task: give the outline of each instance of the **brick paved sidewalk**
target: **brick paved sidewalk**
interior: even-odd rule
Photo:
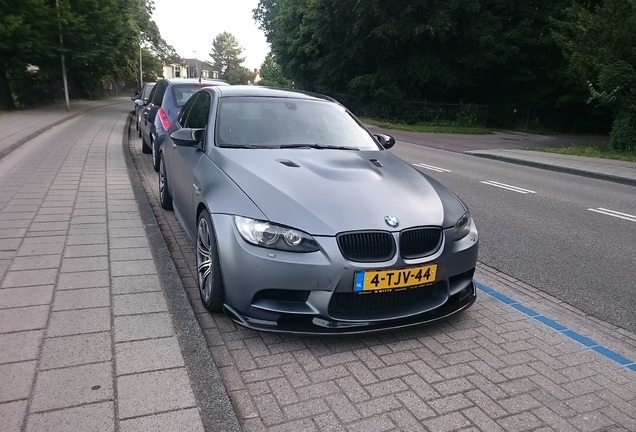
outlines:
[[[154,256],[129,177],[122,139],[130,111],[130,103],[118,103],[73,119],[32,140],[0,160],[0,329],[0,431],[195,431],[214,430],[214,420],[205,414],[206,399],[199,398],[191,359],[182,354],[183,346],[189,344],[191,328],[174,326],[173,320],[187,320],[187,314],[176,319],[173,315],[180,305],[164,295],[156,266],[163,264]],[[201,334],[201,349],[210,357]],[[196,353],[197,347],[191,344],[187,351]]]
[[[129,102],[132,111],[133,105],[129,98],[120,97],[108,99],[92,101],[83,100],[79,101],[71,101],[70,107],[70,111],[66,111],[66,106],[64,103],[45,106],[37,109],[10,112],[0,115],[0,159],[22,144],[46,131],[56,125],[67,120],[100,107],[110,105],[124,101]]]

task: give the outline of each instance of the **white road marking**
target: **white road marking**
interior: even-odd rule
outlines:
[[[421,168],[432,170],[438,172],[451,172],[451,171],[447,169],[434,166],[421,163],[417,163],[412,165]]]
[[[538,192],[518,187],[494,181],[480,181],[480,183],[500,188],[517,192],[523,194],[534,194]]]
[[[587,210],[594,212],[614,217],[635,222],[636,222],[636,216],[634,215],[618,212],[616,211],[603,208],[600,208],[594,209],[591,208]]]

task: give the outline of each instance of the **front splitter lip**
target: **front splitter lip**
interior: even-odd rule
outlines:
[[[473,284],[471,294],[460,300],[452,297],[445,304],[434,310],[406,318],[374,322],[350,322],[330,319],[314,316],[302,317],[292,320],[275,323],[256,321],[240,314],[228,305],[224,305],[226,315],[236,323],[251,330],[279,333],[315,335],[341,335],[382,332],[418,326],[446,318],[458,313],[470,307],[476,301],[476,292]],[[317,320],[321,323],[316,325]]]

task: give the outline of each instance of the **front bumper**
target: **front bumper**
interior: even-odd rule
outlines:
[[[253,246],[242,239],[229,215],[212,214],[217,238],[226,299],[225,310],[228,316],[240,325],[257,330],[292,333],[321,334],[340,334],[368,332],[409,327],[444,318],[471,307],[477,296],[472,278],[476,264],[478,247],[477,232],[473,224],[470,235],[459,241],[452,241],[453,229],[445,230],[441,247],[436,253],[428,257],[412,260],[404,260],[397,254],[387,262],[361,263],[349,261],[343,258],[334,237],[315,237],[322,250],[312,253],[290,253]],[[355,271],[379,270],[410,267],[430,263],[438,263],[436,283],[431,285],[383,293],[354,293]]]
[[[433,310],[405,318],[401,318],[385,321],[358,321],[354,322],[337,320],[328,320],[323,318],[304,315],[298,315],[290,314],[281,316],[277,321],[270,321],[248,317],[240,314],[230,306],[225,303],[224,308],[226,315],[236,323],[244,327],[255,330],[282,333],[322,335],[329,334],[348,334],[369,333],[414,327],[446,318],[458,313],[470,307],[476,301],[476,289],[471,279],[470,285],[463,291],[452,296],[441,306]]]

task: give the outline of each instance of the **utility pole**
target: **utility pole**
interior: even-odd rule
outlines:
[[[142,53],[142,32],[140,31],[139,52],[139,87],[141,91],[141,89],[143,85],[143,74]]]
[[[59,35],[61,51],[60,56],[61,54],[61,61],[63,80],[64,92],[65,94],[66,110],[70,112],[70,103],[69,98],[67,78],[65,66],[65,59],[63,51],[63,41],[61,24],[59,12],[59,0],[56,0],[56,8],[58,17],[58,21]]]

